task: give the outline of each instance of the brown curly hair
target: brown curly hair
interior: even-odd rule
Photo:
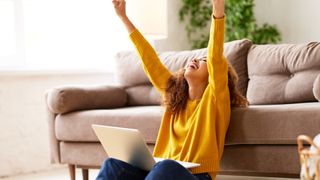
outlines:
[[[178,71],[172,76],[168,79],[167,86],[165,90],[165,95],[163,101],[164,106],[169,110],[172,112],[177,112],[185,108],[189,96],[188,92],[189,88],[188,83],[184,76],[185,70],[184,68]],[[230,96],[231,107],[246,107],[248,106],[248,102],[246,98],[241,94],[236,85],[237,85],[238,81],[238,77],[236,72],[234,68],[229,64],[228,67],[228,84]]]

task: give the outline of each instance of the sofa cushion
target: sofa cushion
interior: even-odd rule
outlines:
[[[90,109],[100,109],[113,108],[124,107],[127,102],[127,94],[125,90],[119,87],[111,86],[102,86],[62,86],[55,88],[50,89],[47,93],[46,98],[48,107],[50,111],[57,114],[61,114],[70,112],[74,111]]]
[[[224,54],[228,61],[234,68],[238,76],[238,82],[237,86],[242,95],[246,96],[248,81],[247,60],[248,51],[252,45],[252,41],[245,39],[241,40],[238,40],[226,43],[225,42],[224,50]]]
[[[93,110],[79,111],[71,113],[65,114],[59,114],[56,118],[55,126],[56,134],[57,139],[63,141],[86,142],[99,142],[91,126],[92,124],[96,124],[122,127],[139,129],[145,139],[147,143],[155,143],[157,135],[159,129],[162,116],[163,110],[161,106],[141,106],[139,107],[130,107],[113,109],[103,110]]]
[[[287,177],[285,178],[260,178],[263,179],[271,179],[284,180],[291,176],[292,180],[296,180],[298,179],[292,177],[299,177],[300,168],[300,164],[299,157],[296,146],[292,145],[232,145],[230,146],[225,146],[222,159],[220,165],[219,174],[231,174],[238,175],[255,176],[258,178],[247,178],[250,179],[261,179],[256,176]]]
[[[124,87],[131,87],[139,85],[151,85],[150,82],[144,72],[139,58],[135,52],[129,52],[121,52],[117,54],[115,59],[116,69],[115,76],[119,84]],[[249,49],[252,44],[252,42],[246,39],[242,39],[244,40],[239,40],[225,43],[224,48],[224,53],[231,65],[233,65],[239,77],[238,89],[245,95],[248,81],[247,64],[246,60],[247,58],[247,53]],[[186,51],[180,51],[162,52],[158,53],[158,55],[163,64],[172,72],[175,72],[181,68],[185,67],[188,62],[197,57],[202,57],[207,55],[207,49],[205,48],[203,49],[194,50]],[[137,104],[131,104],[134,105],[143,105],[148,104],[146,100],[143,103],[137,102]],[[130,97],[129,93],[129,99],[138,99],[144,97],[140,96]],[[148,103],[151,104],[155,104],[155,100]],[[154,94],[157,98],[151,98],[152,100],[157,99],[158,95]]]
[[[73,164],[98,168],[102,165],[104,160],[108,157],[105,151],[101,145],[100,143],[94,143],[72,142],[60,142],[61,162],[61,163],[66,164]],[[154,146],[153,144],[148,144],[147,146],[151,152],[153,152]]]
[[[315,98],[319,101],[320,101],[320,73],[315,80],[313,84],[313,94]]]
[[[320,115],[320,103],[316,102],[311,103],[300,103],[294,104],[272,105],[251,105],[247,108],[234,108],[232,111],[230,123],[226,139],[226,145],[245,144],[291,144],[296,145],[296,139],[299,135],[304,134],[313,137],[319,133],[320,121],[319,119]]]
[[[161,97],[160,95],[154,87],[150,85],[137,85],[139,86],[135,86],[127,88],[126,91],[128,95],[128,99],[127,102],[129,106],[140,105],[159,105],[161,101]]]
[[[270,45],[253,45],[249,51],[248,56],[248,66],[249,80],[247,93],[247,97],[251,105],[252,104],[270,104],[293,103],[316,101],[312,91],[313,84],[316,77],[320,72],[320,43],[317,43],[302,44],[292,44]]]

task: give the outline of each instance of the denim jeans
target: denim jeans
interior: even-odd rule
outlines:
[[[196,174],[191,174],[191,172],[175,161],[171,160],[164,160],[156,163],[150,171],[146,171],[139,168],[133,166],[127,163],[113,158],[110,158],[105,160],[96,179],[97,180],[155,180],[212,180],[208,173]]]

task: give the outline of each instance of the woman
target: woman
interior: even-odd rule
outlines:
[[[152,170],[148,172],[132,166],[122,161],[110,158],[105,161],[96,179],[166,179],[164,180],[175,179],[193,180],[200,179],[214,179],[219,169],[219,164],[224,148],[225,136],[229,123],[231,106],[246,106],[247,102],[245,98],[241,96],[235,86],[237,79],[235,72],[228,64],[223,54],[224,36],[224,0],[212,0],[213,10],[212,22],[209,42],[208,47],[208,56],[200,59],[194,59],[188,63],[187,67],[179,71],[174,76],[169,72],[160,61],[156,53],[149,44],[131,22],[126,15],[126,4],[125,0],[113,0],[114,7],[117,14],[124,24],[137,51],[143,63],[143,67],[150,80],[162,96],[165,107],[165,111],[162,121],[153,155],[157,157],[197,163],[201,164],[200,166],[189,170],[172,160],[167,160],[157,163]]]

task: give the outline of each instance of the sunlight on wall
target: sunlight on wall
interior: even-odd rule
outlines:
[[[255,12],[258,23],[262,24],[266,22],[276,25],[280,31],[282,35],[282,43],[304,43],[314,41],[320,41],[320,25],[319,21],[320,17],[320,12],[318,7],[320,7],[320,0],[309,0],[305,1],[297,0],[260,0],[256,0],[256,5]]]
[[[0,31],[0,57],[11,56],[16,53],[15,50],[16,45],[15,44],[15,37],[14,12],[14,5],[12,1],[10,0],[4,0],[0,1],[0,22],[1,26]]]
[[[116,52],[129,49],[131,48],[131,44],[125,29],[120,22],[113,9],[112,1],[103,0],[5,0],[17,3],[16,7],[23,7],[20,9],[14,9],[19,12],[15,16],[21,16],[21,21],[15,21],[15,25],[23,23],[23,35],[19,42],[22,43],[23,51],[23,57],[24,67],[28,69],[84,69],[97,68],[112,71],[113,67],[113,58]],[[12,23],[12,16],[5,15],[6,20],[11,20],[9,23]],[[8,39],[6,43],[12,43],[13,39]],[[0,29],[6,25],[1,23]],[[3,37],[4,31],[0,31]],[[4,67],[2,66],[0,60],[0,67]],[[6,44],[7,48],[11,47]]]

